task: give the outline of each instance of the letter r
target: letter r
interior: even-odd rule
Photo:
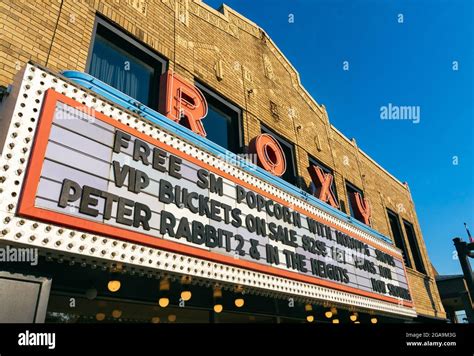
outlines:
[[[206,132],[201,121],[207,114],[207,103],[205,98],[199,89],[185,80],[185,79],[169,70],[161,75],[160,94],[160,111],[170,119],[176,122],[182,123],[194,132],[202,136],[206,137]]]

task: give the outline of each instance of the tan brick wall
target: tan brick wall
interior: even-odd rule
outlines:
[[[307,170],[309,154],[334,169],[336,186],[339,198],[348,207],[345,185],[346,180],[361,188],[372,205],[372,226],[385,235],[391,236],[386,214],[387,207],[414,224],[429,276],[409,270],[409,280],[418,313],[445,317],[434,281],[427,254],[409,190],[386,172],[359,150],[355,142],[347,139],[330,125],[325,108],[314,101],[300,84],[299,75],[262,29],[227,7],[221,13],[198,1],[182,0],[150,0],[145,2],[126,0],[3,0],[0,4],[0,85],[7,85],[25,62],[31,60],[57,71],[68,69],[85,71],[91,42],[96,14],[100,14],[167,59],[170,67],[190,80],[200,80],[243,109],[243,127],[245,145],[260,132],[260,122],[268,125],[296,146],[298,173],[308,185],[310,180]],[[277,105],[278,118],[271,114],[270,103]],[[146,7],[133,6],[144,2]]]

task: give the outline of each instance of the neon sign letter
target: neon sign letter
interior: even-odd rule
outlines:
[[[277,140],[272,136],[268,134],[260,134],[251,140],[249,145],[249,149],[251,153],[256,153],[258,160],[259,167],[260,166],[269,172],[277,176],[281,176],[285,173],[286,169],[286,159],[283,150]]]
[[[194,132],[204,137],[207,135],[201,120],[207,115],[207,103],[205,98],[199,89],[185,80],[185,79],[170,70],[162,74],[160,88],[160,111],[171,120],[182,124]]]
[[[336,208],[340,207],[339,206],[335,194],[332,189],[333,175],[329,173],[324,172],[322,168],[314,165],[312,165],[308,168],[312,181],[316,188],[314,195],[319,199],[327,203]]]
[[[355,212],[356,218],[360,220],[366,224],[366,225],[370,225],[371,209],[370,205],[367,199],[366,198],[362,198],[361,194],[357,192],[356,192],[352,195],[351,199],[353,203],[352,206],[355,207]]]

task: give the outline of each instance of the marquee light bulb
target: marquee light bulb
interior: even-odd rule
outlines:
[[[372,324],[376,324],[378,321],[379,320],[375,317],[373,317],[372,316],[371,321]]]
[[[109,281],[107,286],[109,291],[112,292],[117,292],[121,287],[121,282],[119,280],[115,279]]]
[[[243,298],[237,298],[236,300],[235,298],[235,303],[236,307],[240,308],[241,307],[243,306],[245,302]]]
[[[169,291],[170,289],[170,283],[169,279],[165,278],[161,280],[160,279],[160,283],[159,290],[162,291]]]
[[[159,303],[160,307],[165,308],[169,305],[169,298],[164,297],[159,299]]]
[[[314,321],[314,316],[312,315],[308,315],[306,318],[306,320],[310,323]]]
[[[121,317],[122,313],[122,311],[117,309],[112,311],[112,316],[117,319]]]
[[[326,311],[325,313],[325,317],[327,318],[331,318],[333,315],[334,314],[330,311]]]
[[[160,322],[160,318],[158,317],[153,317],[151,320],[151,322],[155,324]]]
[[[215,288],[213,292],[213,297],[216,298],[222,298],[222,290],[219,288]]]
[[[214,309],[213,307],[215,313],[221,313],[223,311],[223,307],[222,304],[218,304],[214,305]]]
[[[96,316],[95,315],[97,321],[103,321],[105,318],[105,314],[103,313],[97,313]]]
[[[350,320],[354,322],[356,321],[358,317],[357,312],[356,314],[355,312],[350,315]]]
[[[187,290],[181,292],[181,299],[184,301],[188,301],[190,300],[192,296],[192,292]]]
[[[339,324],[339,319],[333,319],[332,322],[334,324]]]

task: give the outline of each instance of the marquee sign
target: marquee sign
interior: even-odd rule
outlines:
[[[164,143],[87,107],[72,99],[49,89],[45,97],[18,211],[20,215],[95,233],[270,274],[327,287],[400,305],[412,306],[406,274],[401,254],[366,239],[353,232],[313,214],[237,177],[219,166],[208,164],[181,150]]]

